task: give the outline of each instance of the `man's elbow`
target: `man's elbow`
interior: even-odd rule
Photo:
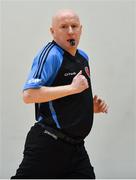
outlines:
[[[29,90],[25,90],[24,92],[23,90],[23,99],[24,103],[28,104],[33,103],[32,100],[31,94],[30,94]]]

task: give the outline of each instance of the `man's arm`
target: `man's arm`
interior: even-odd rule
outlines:
[[[23,99],[25,103],[39,103],[46,102],[60,98],[70,95],[79,93],[83,91],[89,87],[88,84],[87,79],[82,75],[82,71],[80,71],[73,79],[72,83],[69,85],[53,87],[44,87],[44,86],[38,89],[29,89],[24,91],[23,94]]]

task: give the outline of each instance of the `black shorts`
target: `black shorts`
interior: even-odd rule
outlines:
[[[84,143],[73,145],[63,141],[60,139],[56,139],[48,134],[44,133],[44,129],[36,123],[31,129],[28,134],[26,140],[23,159],[19,167],[16,172],[16,175],[11,177],[11,179],[49,179],[70,179],[74,178],[79,179],[95,179],[95,176],[93,168],[91,165],[89,158],[84,146]]]

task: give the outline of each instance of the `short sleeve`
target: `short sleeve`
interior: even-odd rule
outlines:
[[[31,89],[35,89],[40,88],[43,86],[50,86],[53,82],[57,74],[59,69],[60,69],[62,63],[63,57],[60,53],[56,52],[56,48],[55,50],[52,45],[51,47],[47,49],[45,48],[37,54],[38,55],[34,58],[33,63],[31,69],[31,70],[27,79],[27,80],[24,85],[23,90]]]

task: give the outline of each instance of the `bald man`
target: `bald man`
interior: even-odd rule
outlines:
[[[86,179],[95,179],[95,175],[93,167],[90,162],[87,152],[84,145],[84,140],[91,130],[93,123],[93,113],[107,113],[108,108],[106,103],[96,96],[93,97],[92,93],[88,57],[85,52],[77,48],[82,30],[82,26],[78,15],[71,10],[60,10],[52,17],[52,24],[50,30],[53,37],[53,40],[47,44],[38,52],[33,61],[32,67],[27,80],[24,85],[23,94],[24,103],[35,103],[35,115],[36,123],[31,128],[26,139],[23,159],[17,171],[15,176],[12,176],[12,179],[42,179],[50,178],[65,179],[79,178]]]

